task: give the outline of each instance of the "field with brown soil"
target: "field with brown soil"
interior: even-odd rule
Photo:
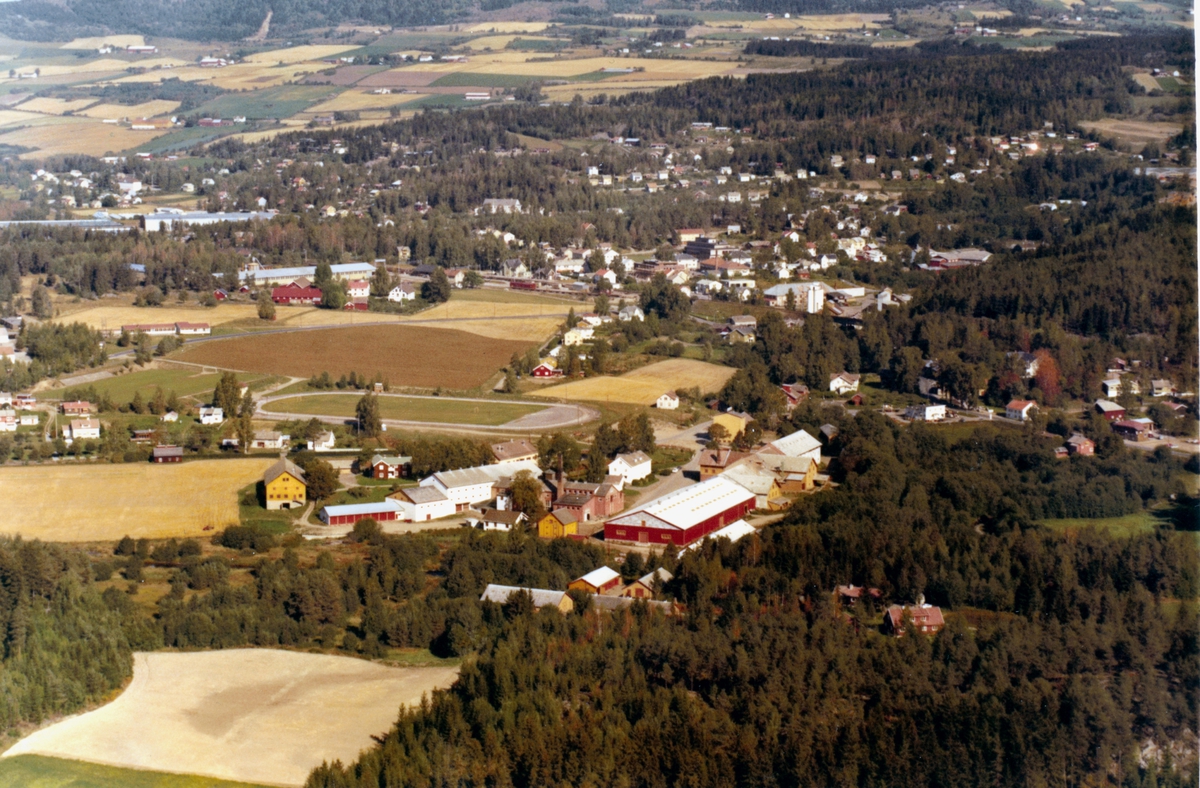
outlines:
[[[454,683],[458,667],[392,668],[354,658],[264,649],[233,649],[213,652],[135,654],[133,682],[116,700],[97,710],[63,720],[18,742],[5,755],[37,754],[131,768],[199,775],[269,785],[300,785],[323,760],[349,762],[392,726],[401,706],[418,704],[422,696]]]
[[[392,386],[426,388],[470,389],[483,384],[517,352],[523,353],[530,343],[489,338],[457,330],[419,326],[398,325],[336,328],[271,335],[246,336],[220,341],[212,341],[186,347],[173,356],[177,360],[253,372],[265,372],[306,378],[327,371],[335,378],[351,372],[373,376],[379,372]]]

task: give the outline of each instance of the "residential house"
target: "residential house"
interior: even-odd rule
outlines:
[[[101,426],[99,421],[94,418],[84,418],[71,420],[68,427],[66,436],[69,441],[85,439],[99,439]]]
[[[554,378],[563,376],[563,372],[557,368],[554,364],[549,361],[543,361],[530,372],[531,376],[538,378]]]
[[[519,199],[495,198],[490,198],[483,201],[482,211],[491,214],[503,213],[505,214],[522,213],[522,207]]]
[[[659,396],[656,402],[656,408],[663,410],[673,410],[678,409],[680,402],[679,397],[673,392],[667,392]]]
[[[509,510],[505,511],[490,508],[483,511],[479,522],[482,529],[486,531],[510,531],[523,525],[528,519],[523,513]]]
[[[1108,400],[1101,399],[1096,401],[1095,406],[1096,411],[1102,415],[1107,420],[1111,422],[1124,418],[1126,411],[1122,406]]]
[[[782,385],[781,389],[786,399],[786,407],[789,412],[793,410],[798,404],[808,398],[810,392],[807,386],[802,383],[796,382]]]
[[[89,402],[83,401],[69,401],[61,403],[61,410],[64,415],[85,415],[91,413],[93,409],[93,405]]]
[[[578,533],[578,518],[569,511],[560,509],[548,513],[538,522],[538,537],[552,539],[573,536]]]
[[[644,321],[644,311],[638,306],[631,305],[623,308],[619,311],[618,315],[620,322],[629,322],[635,320],[639,321]]]
[[[947,416],[945,404],[937,404],[935,405],[914,405],[907,408],[904,413],[905,418],[915,421],[924,421],[930,422],[943,421]]]
[[[620,573],[607,566],[602,566],[569,583],[568,590],[580,590],[590,594],[600,595],[619,587],[620,583]]]
[[[0,410],[0,432],[16,432],[18,427],[18,418],[15,410],[10,408],[4,408]]]
[[[1093,441],[1080,434],[1073,434],[1066,440],[1066,447],[1069,454],[1083,456],[1094,456],[1095,446]]]
[[[753,327],[737,326],[728,330],[727,339],[730,344],[753,344],[756,340],[756,329]]]
[[[760,460],[773,468],[779,482],[780,492],[786,495],[811,491],[815,488],[818,469],[818,462],[810,457],[784,457],[772,462],[760,455]]]
[[[660,589],[673,579],[673,575],[667,569],[660,568],[639,578],[621,591],[621,595],[627,597],[635,599],[652,599],[658,594]]]
[[[867,588],[851,585],[839,585],[835,587],[835,594],[837,601],[845,607],[851,607],[857,604],[865,595],[870,598],[877,601],[882,597],[881,591],[877,588]]]
[[[1108,398],[1119,396],[1122,390],[1122,382],[1119,376],[1102,381],[1100,385],[1105,397]]]
[[[259,430],[254,432],[251,444],[251,448],[258,449],[273,449],[278,450],[285,449],[288,445],[290,440],[290,436],[276,431],[268,430]]]
[[[415,300],[417,296],[415,286],[410,282],[403,282],[394,286],[389,292],[387,298],[390,302],[401,303]]]
[[[347,283],[346,288],[346,293],[349,298],[353,299],[360,298],[365,299],[370,296],[370,285],[369,281],[363,280],[354,280]]]
[[[523,439],[515,439],[500,443],[492,444],[491,449],[497,463],[516,462],[536,462],[539,456],[539,452],[536,446],[531,441]]]
[[[1028,379],[1032,379],[1036,374],[1040,364],[1040,360],[1036,355],[1026,352],[1012,352],[1005,354],[1010,358],[1015,359],[1021,372],[1023,378]]]
[[[861,375],[845,372],[835,373],[830,375],[829,387],[829,391],[842,395],[851,392],[857,391],[859,387]]]
[[[1021,421],[1027,421],[1031,415],[1037,408],[1036,402],[1025,400],[1012,400],[1006,405],[1005,412],[1006,418]]]
[[[574,611],[574,604],[567,592],[561,591],[488,584],[481,596],[480,600],[502,605],[507,603],[514,594],[526,593],[530,596],[536,609],[553,608],[564,614]]]
[[[204,406],[199,409],[199,417],[201,425],[220,425],[224,420],[224,413],[222,408],[213,406],[213,407]]]
[[[1148,439],[1153,431],[1154,426],[1152,421],[1146,420],[1140,420],[1129,419],[1116,421],[1112,425],[1112,429],[1114,433],[1120,436],[1124,439],[1136,442],[1140,442]]]
[[[267,470],[263,478],[267,509],[273,510],[303,506],[306,502],[306,482],[304,472],[297,466],[285,458],[281,458]]]
[[[411,471],[411,456],[405,456],[375,454],[370,461],[370,470],[372,478],[379,479],[398,479],[408,475]]]
[[[331,431],[326,430],[321,432],[314,440],[310,440],[306,442],[308,450],[320,452],[329,451],[335,448],[336,438],[335,434]]]
[[[935,606],[922,604],[920,605],[903,607],[896,605],[889,607],[884,616],[883,629],[885,633],[900,636],[904,634],[903,620],[906,616],[912,623],[914,630],[926,634],[936,634],[944,625],[945,621],[941,609]]]
[[[743,459],[751,455],[747,452],[740,452],[727,448],[703,449],[698,457],[700,480],[704,480],[722,474],[729,468]]]
[[[1154,398],[1168,396],[1176,392],[1172,381],[1165,379],[1155,379],[1151,381],[1151,394]]]
[[[608,464],[608,475],[621,477],[623,484],[629,484],[647,477],[652,473],[652,459],[641,450],[629,453],[619,454]]]

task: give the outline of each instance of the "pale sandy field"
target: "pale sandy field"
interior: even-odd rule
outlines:
[[[507,22],[482,22],[465,28],[466,32],[518,33],[522,32],[535,33],[545,30],[549,25],[545,22],[529,22],[509,21]]]
[[[359,47],[340,45],[306,45],[267,51],[248,56],[243,62],[273,66],[280,62],[291,64],[329,58]]]
[[[21,111],[55,115],[61,115],[68,111],[76,112],[97,103],[96,99],[91,98],[68,100],[46,97],[36,97],[23,102],[16,107]]]
[[[139,35],[110,35],[80,38],[76,38],[60,47],[62,49],[98,49],[102,46],[111,45],[116,47],[139,46],[145,46],[144,36]]]
[[[474,51],[481,51],[488,48],[495,50],[501,50],[514,40],[518,38],[528,41],[548,41],[552,39],[546,37],[514,34],[487,36],[474,39],[468,42],[466,46]]]
[[[257,316],[257,307],[253,304],[226,304],[210,308],[200,307],[176,307],[168,306],[152,308],[113,305],[97,306],[65,314],[54,321],[62,323],[82,322],[95,330],[118,329],[123,325],[136,324],[188,322],[203,322],[214,326],[233,321]],[[285,310],[281,307],[278,311],[281,317]]]
[[[457,667],[391,668],[355,658],[263,649],[238,649],[195,653],[135,653],[133,682],[116,700],[100,709],[61,721],[18,742],[3,755],[36,754],[141,769],[191,774],[271,785],[302,785],[312,769],[327,760],[353,761],[362,750],[374,746],[371,736],[385,734],[394,724],[401,706],[418,704],[422,696],[452,684],[458,673]]]
[[[1161,89],[1161,87],[1153,76],[1148,73],[1136,73],[1131,76],[1135,82],[1144,87],[1147,91]]]
[[[617,377],[597,377],[574,381],[549,387],[537,392],[530,392],[531,396],[580,401],[607,402],[646,405],[652,404],[664,393],[682,388],[699,387],[702,393],[716,392],[737,371],[732,368],[686,359],[671,359],[651,364]]]
[[[42,158],[53,155],[75,153],[97,156],[129,149],[163,134],[169,130],[137,131],[114,124],[105,124],[99,119],[76,117],[62,117],[42,116],[43,124],[29,123],[27,127],[4,134],[4,143],[35,148],[32,152],[22,154],[23,158]],[[25,113],[30,118],[40,117],[34,113]]]
[[[1101,134],[1111,136],[1134,144],[1152,142],[1162,142],[1182,131],[1182,125],[1176,123],[1136,121],[1107,118],[1099,121],[1081,122],[1077,125],[1086,130],[1095,130]]]
[[[97,104],[79,113],[91,118],[108,119],[117,119],[128,118],[132,119],[147,118],[168,114],[176,110],[180,106],[180,102],[165,100],[152,100],[141,104],[131,105],[109,104]]]
[[[344,92],[332,99],[308,108],[304,114],[327,114],[337,111],[358,111],[370,109],[385,109],[392,106],[412,101],[422,97],[417,94],[407,94],[395,92],[390,94],[375,94],[367,90],[352,89]]]
[[[73,463],[0,469],[0,533],[63,542],[114,541],[125,535],[141,538],[201,536],[207,526],[218,528],[238,521],[236,491],[256,480],[273,461],[270,457],[232,460],[204,460],[174,464],[155,465],[150,463],[114,464]]]

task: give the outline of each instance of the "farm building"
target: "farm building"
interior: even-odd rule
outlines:
[[[568,590],[580,590],[592,594],[602,594],[619,586],[621,578],[620,574],[608,566],[602,566],[569,583]]]
[[[578,534],[578,521],[575,515],[569,511],[560,509],[550,512],[541,519],[538,524],[538,537],[552,539],[572,536]]]
[[[778,509],[787,504],[785,500],[781,506],[778,502],[782,495],[775,474],[758,464],[745,461],[727,469],[722,476],[735,482],[753,493],[755,497],[755,508],[761,510]]]
[[[730,440],[737,437],[753,419],[747,414],[730,411],[729,412],[717,414],[713,419],[713,425],[723,427],[727,433]]]
[[[153,449],[151,460],[155,463],[177,463],[182,461],[183,455],[183,448],[180,446],[157,446]]]
[[[1134,420],[1130,419],[1118,421],[1113,423],[1112,428],[1113,432],[1124,439],[1139,442],[1147,439],[1153,430],[1154,424],[1148,420]]]
[[[748,535],[755,533],[756,529],[744,520],[739,519],[685,548],[685,551],[696,550],[702,547],[704,543],[710,540],[727,539],[731,542],[736,542]]]
[[[388,498],[381,502],[330,506],[324,506],[318,516],[325,525],[334,526],[352,525],[364,518],[372,518],[379,522],[392,521],[400,519],[401,506],[395,501]]]
[[[407,475],[411,470],[412,457],[406,456],[392,456],[376,454],[370,460],[371,477],[377,479],[398,479]]]
[[[240,281],[247,281],[260,287],[270,285],[285,285],[301,278],[305,278],[310,281],[315,277],[316,266],[298,266],[278,268],[262,268],[240,271],[238,276]],[[334,264],[330,266],[333,278],[339,280],[371,279],[376,267],[369,262],[354,263]]]
[[[755,494],[721,475],[670,493],[626,514],[607,521],[604,530],[606,541],[686,546],[738,520],[755,508]]]
[[[658,589],[673,579],[673,575],[663,567],[643,576],[622,590],[622,596],[638,599],[653,599]]]
[[[1116,421],[1124,418],[1126,413],[1125,409],[1116,403],[1102,399],[1096,401],[1095,406],[1096,411],[1102,415],[1107,421]]]
[[[407,522],[424,522],[449,516],[461,510],[441,489],[433,486],[406,487],[388,497],[398,504],[402,512],[399,518]]]
[[[922,405],[914,405],[907,407],[904,413],[905,417],[913,421],[923,421],[930,422],[941,421],[946,418],[946,406],[943,404],[926,404]]]
[[[278,304],[291,305],[295,304],[314,305],[321,303],[323,293],[318,288],[310,286],[302,286],[293,282],[283,286],[273,288],[271,294],[272,301]]]
[[[548,378],[563,377],[563,372],[548,362],[542,362],[529,373],[536,378]]]
[[[611,612],[627,608],[639,603],[653,609],[658,609],[666,615],[672,615],[678,612],[672,603],[664,601],[657,601],[635,597],[599,595],[591,595],[592,606],[596,611]]]
[[[297,466],[285,458],[282,458],[265,471],[263,482],[266,499],[266,509],[273,510],[303,506],[306,502],[306,483],[304,472]]]
[[[158,208],[152,213],[141,216],[139,221],[146,232],[156,232],[160,230],[170,230],[173,226],[206,225],[222,222],[242,222],[254,220],[268,221],[276,215],[276,211],[215,212],[199,211],[188,212],[175,209]],[[217,125],[211,121],[209,125]]]
[[[439,472],[421,480],[420,485],[437,488],[456,505],[456,511],[461,511],[473,504],[484,502],[494,497],[493,486],[502,476],[511,476],[523,470],[529,470],[535,477],[540,476],[541,470],[535,461],[515,461],[498,465],[484,466]]]
[[[611,476],[620,476],[624,484],[629,484],[649,476],[652,470],[652,462],[650,457],[643,452],[639,451],[617,455],[609,464],[607,473]]]
[[[529,461],[537,461],[539,454],[538,449],[532,442],[522,439],[515,439],[500,443],[492,444],[490,448],[498,463]]]
[[[505,604],[513,594],[524,592],[530,595],[533,600],[534,607],[539,609],[551,607],[565,614],[570,612],[574,609],[574,605],[570,597],[563,591],[516,587],[493,584],[488,584],[480,598],[480,601],[487,601],[499,604]]]
[[[799,430],[791,434],[777,439],[768,444],[758,453],[765,458],[771,456],[783,457],[808,458],[816,462],[820,461],[821,442],[803,430]]]

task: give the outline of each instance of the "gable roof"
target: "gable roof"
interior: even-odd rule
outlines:
[[[487,509],[482,513],[481,521],[489,523],[500,523],[512,526],[518,525],[525,516],[520,512],[512,510],[508,510]]]
[[[492,584],[488,584],[480,597],[480,601],[489,601],[499,604],[505,604],[512,595],[523,591],[530,594],[536,608],[549,607],[559,608],[567,594],[563,591],[529,588]]]
[[[567,525],[578,522],[578,518],[570,511],[565,509],[558,509],[550,512],[549,516],[553,516],[561,525]]]
[[[277,462],[270,467],[264,474],[264,483],[269,484],[277,478],[285,473],[289,474],[302,483],[306,484],[304,472],[296,465],[285,458],[280,458]]]
[[[614,458],[614,462],[618,460],[622,461],[631,468],[646,462],[650,462],[651,458],[642,451],[636,451],[634,452],[619,454]]]
[[[781,454],[790,457],[796,457],[821,448],[821,443],[814,437],[802,429],[788,435],[777,439],[768,444]]]
[[[593,587],[599,588],[608,583],[620,577],[620,574],[608,566],[601,566],[577,579]]]

